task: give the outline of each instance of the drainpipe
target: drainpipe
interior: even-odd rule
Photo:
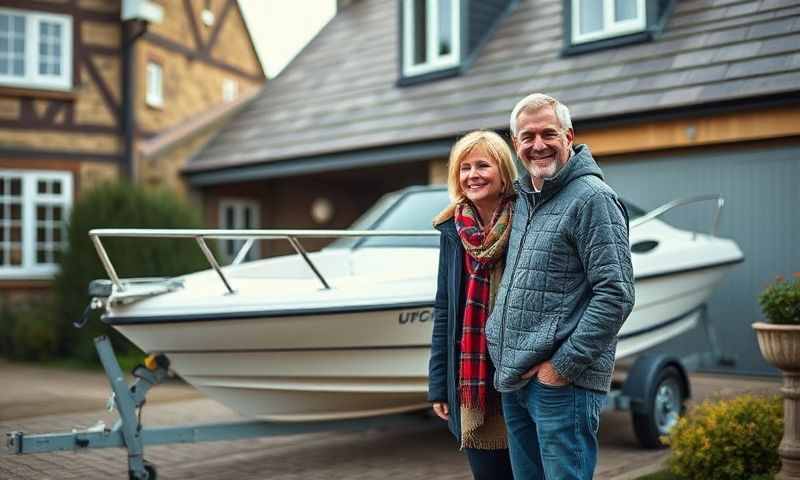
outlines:
[[[121,171],[123,177],[132,182],[134,178],[134,148],[136,119],[135,110],[136,77],[135,52],[135,42],[146,30],[147,23],[136,20],[129,20],[122,23],[121,57],[122,61],[121,72],[121,126],[123,141],[123,155]],[[143,27],[138,26],[143,23]]]
[[[135,62],[135,41],[146,33],[149,22],[161,22],[163,18],[163,8],[149,0],[123,0],[121,8],[122,31],[121,48],[121,126],[123,141],[123,156],[121,168],[123,177],[133,182],[135,173],[134,156],[136,130],[135,101],[137,72]]]

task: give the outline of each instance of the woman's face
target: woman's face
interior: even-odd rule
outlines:
[[[502,180],[498,164],[480,149],[474,149],[460,162],[459,175],[459,183],[463,193],[469,200],[476,204],[499,202],[502,191]]]

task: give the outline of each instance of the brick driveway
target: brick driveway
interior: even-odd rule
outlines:
[[[282,479],[466,479],[471,478],[465,460],[442,423],[436,419],[413,419],[407,424],[359,432],[343,431],[198,444],[145,447],[145,457],[158,466],[159,479]],[[104,449],[78,453],[60,453],[18,456],[0,456],[0,479],[40,480],[51,479],[88,479],[127,478],[125,451],[118,449]],[[49,373],[47,382],[34,382],[29,375],[12,377],[13,366],[0,363],[0,383],[4,391],[0,396],[0,434],[19,429],[29,433],[68,431],[91,426],[100,418],[110,426],[115,418],[103,410],[5,419],[2,414],[9,412],[8,399],[14,396],[17,403],[24,402],[26,396],[43,401],[42,395],[36,395],[37,388],[55,389],[67,396],[64,389],[57,389],[59,375]],[[608,412],[603,414],[600,435],[601,449],[596,479],[632,479],[658,468],[667,452],[642,450],[637,446],[628,413]],[[154,397],[144,409],[145,426],[160,426],[240,420],[235,413],[211,400],[199,397],[187,386],[165,385],[166,393],[159,398]],[[762,390],[777,391],[777,379],[762,380],[694,375],[692,381],[696,399],[716,394],[727,395],[742,391]],[[82,389],[86,404],[96,408],[105,392],[102,375],[98,374],[90,388]],[[65,402],[73,409],[79,407],[75,402]]]

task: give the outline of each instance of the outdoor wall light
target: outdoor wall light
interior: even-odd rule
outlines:
[[[323,197],[319,197],[314,199],[311,205],[310,213],[313,221],[318,224],[327,224],[332,220],[334,213],[334,208],[332,202],[327,198]]]

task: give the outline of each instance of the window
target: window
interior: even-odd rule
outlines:
[[[220,228],[227,229],[255,229],[259,228],[260,211],[258,203],[254,201],[237,199],[222,199],[219,205],[219,222]],[[220,240],[220,247],[222,254],[222,258],[228,263],[232,262],[235,258],[241,247],[245,244],[246,240]],[[249,261],[254,260],[260,257],[259,242],[256,241],[252,246],[243,261]]]
[[[224,79],[222,86],[222,91],[223,101],[227,102],[235,100],[238,96],[238,82],[234,80],[228,79]]]
[[[572,35],[572,42],[576,44],[643,31],[646,27],[645,0],[571,0],[572,23],[571,27]]]
[[[0,84],[19,87],[70,90],[72,82],[72,20],[69,16],[0,8]]]
[[[146,72],[147,79],[146,88],[146,104],[150,106],[159,108],[163,106],[164,102],[163,95],[163,81],[162,68],[160,64],[151,61],[147,63]]]
[[[66,247],[67,235],[67,218],[72,201],[72,178],[69,172],[40,172],[9,170],[0,170],[0,278],[12,278],[51,277],[56,271],[60,255]]]
[[[460,0],[403,0],[403,71],[406,76],[418,75],[459,65],[460,59]]]

